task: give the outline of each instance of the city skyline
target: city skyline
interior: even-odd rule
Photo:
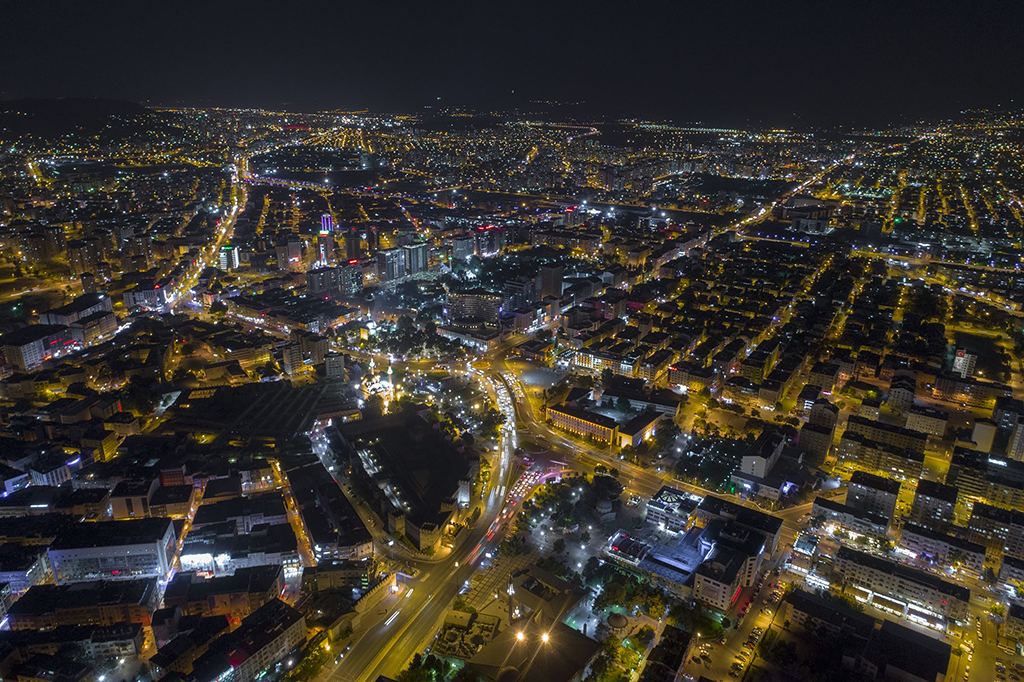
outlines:
[[[601,4],[541,6],[457,3],[443,9],[413,3],[387,8],[321,5],[290,13],[258,5],[236,13],[223,6],[176,5],[177,9],[109,3],[88,8],[51,5],[13,8],[9,14],[10,37],[0,49],[7,71],[1,98],[101,96],[161,106],[257,107],[304,112],[333,109],[396,111],[442,106],[505,111],[551,110],[540,102],[583,103],[555,108],[554,115],[632,117],[733,126],[883,125],[953,115],[962,109],[1019,107],[1024,71],[1012,30],[1024,20],[1020,5],[981,2],[969,9],[918,2],[845,8],[791,2],[782,8],[741,3],[701,6],[679,3],[654,3],[641,10]],[[43,26],[51,35],[39,43]]]
[[[926,682],[1019,682],[1024,675],[1024,107],[1017,107],[1019,7],[895,6],[466,3],[311,6],[112,4],[7,8],[0,88],[0,678],[60,682]]]

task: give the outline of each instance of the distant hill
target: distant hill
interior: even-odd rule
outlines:
[[[128,101],[96,98],[66,98],[62,99],[24,99],[0,101],[0,139],[14,139],[27,135],[38,138],[55,137],[72,134],[86,135],[99,134],[114,127],[121,128],[153,122],[160,118],[157,113],[143,106]]]

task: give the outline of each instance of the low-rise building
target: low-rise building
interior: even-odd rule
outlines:
[[[861,470],[899,480],[915,481],[920,479],[924,461],[924,452],[913,450],[897,449],[890,445],[873,440],[856,433],[846,431],[840,439],[837,451],[837,461],[841,467],[853,470]]]
[[[216,616],[221,615],[237,619],[243,618],[266,603],[281,596],[284,585],[283,568],[280,564],[237,569],[233,575],[204,579],[200,577],[193,571],[184,571],[176,575],[167,586],[164,596],[164,607],[179,607],[184,615]]]
[[[837,550],[834,565],[835,571],[847,584],[860,590],[862,598],[883,609],[939,627],[945,627],[948,621],[965,622],[969,616],[970,592],[968,588],[941,579],[931,574],[866,553],[843,546]]]
[[[999,508],[979,502],[974,503],[968,525],[968,537],[973,542],[984,545],[993,556],[1008,555],[1015,558],[1024,559],[1024,512]]]
[[[958,494],[957,488],[927,479],[921,479],[918,483],[908,522],[934,530],[942,530],[947,528],[953,523]]]
[[[940,438],[944,437],[948,425],[949,413],[944,411],[924,406],[911,406],[907,411],[905,428]]]
[[[237,569],[269,565],[283,565],[287,577],[297,574],[300,569],[297,541],[294,532],[288,523],[270,525],[266,524],[255,526],[247,533],[240,534],[232,521],[191,530],[181,547],[180,562],[182,570],[193,570],[205,575],[217,577],[234,574]]]
[[[851,507],[869,512],[891,519],[894,515],[901,485],[898,480],[885,478],[860,470],[854,472],[848,484],[848,491],[846,499],[846,504]]]
[[[910,450],[923,453],[927,444],[927,434],[875,420],[854,415],[849,417],[847,424],[847,432],[859,434],[871,440],[904,450]]]
[[[164,578],[170,574],[176,550],[176,537],[173,522],[165,517],[128,521],[105,521],[79,524],[57,536],[48,551],[55,580],[59,584],[99,580],[112,581],[152,577]]]
[[[553,425],[580,436],[593,438],[601,442],[613,443],[618,433],[618,424],[614,419],[581,408],[566,404],[556,406],[549,406],[546,411],[547,418]]]
[[[221,637],[210,644],[207,651],[195,661],[192,672],[200,682],[250,682],[259,678],[261,674],[306,641],[307,631],[305,619],[301,612],[276,599],[265,604],[244,619],[237,629]]]
[[[899,546],[916,560],[919,564],[946,569],[956,568],[978,578],[982,574],[986,553],[986,546],[920,526],[908,523],[903,528]]]
[[[888,518],[860,509],[854,508],[836,501],[821,497],[816,497],[811,510],[812,517],[821,519],[823,523],[832,523],[849,532],[876,537],[885,537],[888,527]]]
[[[845,639],[851,638],[865,640],[869,637],[878,623],[873,617],[852,608],[838,599],[824,597],[798,588],[785,596],[779,609],[784,609],[785,619],[807,632],[827,631],[834,637]]]
[[[197,510],[193,519],[193,528],[201,528],[208,525],[220,524],[226,521],[234,521],[239,533],[248,533],[255,525],[268,524],[274,525],[288,523],[288,519],[283,496],[279,493],[271,493],[257,496],[239,497],[201,505]]]
[[[122,623],[139,623],[147,627],[159,602],[159,591],[156,579],[137,579],[125,581],[97,581],[63,585],[42,584],[33,586],[11,606],[8,615],[10,629],[43,629],[66,625],[116,625]]]
[[[691,515],[701,500],[699,496],[670,487],[664,486],[648,501],[646,521],[662,529],[671,532],[677,532],[686,528],[690,524]]]

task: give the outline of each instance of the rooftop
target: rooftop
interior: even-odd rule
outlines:
[[[884,573],[934,589],[964,602],[970,603],[970,590],[960,585],[948,582],[931,574],[869,554],[855,550],[842,545],[837,551],[836,560],[848,560],[870,568],[876,571]]]
[[[121,546],[161,542],[170,527],[173,534],[173,520],[165,518],[156,517],[143,519],[120,521],[108,521],[78,524],[73,528],[59,534],[50,546],[50,550],[62,550],[95,547]]]

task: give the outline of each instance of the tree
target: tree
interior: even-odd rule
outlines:
[[[455,675],[452,679],[452,682],[480,682],[481,677],[467,665],[457,671]]]
[[[627,597],[627,591],[625,583],[620,580],[615,580],[605,585],[603,591],[594,599],[594,610],[600,610],[608,606],[625,604]]]
[[[616,407],[620,412],[624,413],[628,413],[633,411],[633,409],[629,399],[624,396],[619,396],[616,402]]]
[[[558,537],[553,544],[553,551],[557,554],[564,552],[566,547],[564,539]]]
[[[665,419],[658,426],[656,440],[659,449],[665,449],[673,445],[681,430],[677,424],[670,420]]]
[[[648,625],[643,625],[636,633],[633,637],[640,643],[642,644],[644,648],[649,647],[653,641],[655,636],[655,631]]]
[[[383,413],[384,403],[382,396],[376,394],[368,397],[365,402],[363,412],[369,417],[374,417],[379,416]]]
[[[604,368],[601,373],[601,383],[606,386],[611,383],[614,373],[610,368]]]
[[[581,534],[581,535],[580,539],[582,544],[588,544],[591,540],[591,536],[589,532],[585,531]]]

